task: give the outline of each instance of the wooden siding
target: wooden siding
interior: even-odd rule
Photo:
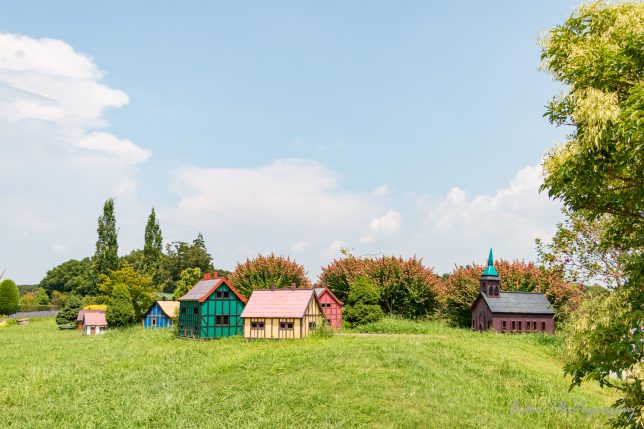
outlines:
[[[342,327],[342,307],[331,295],[327,289],[318,296],[319,301],[322,306],[322,310],[325,316],[325,318],[331,327],[335,329],[338,329]]]
[[[145,316],[143,320],[143,324],[144,328],[167,328],[172,326],[172,319],[167,317],[167,315],[163,312],[158,303],[155,303]]]
[[[225,337],[241,335],[243,331],[243,324],[240,316],[245,304],[223,283],[205,300],[201,303],[197,301],[182,301],[180,305],[179,316],[179,336],[204,339]],[[217,316],[227,316],[229,321],[228,325],[217,324]],[[217,292],[228,292],[228,298],[217,297]]]
[[[303,338],[311,334],[324,320],[324,315],[313,294],[307,308],[304,317],[300,318],[245,318],[243,322],[243,333],[245,338],[252,339],[258,339],[262,338],[273,339]],[[293,323],[293,329],[280,329],[280,323]],[[263,329],[252,328],[252,323],[264,322]],[[315,326],[310,328],[310,323]]]
[[[473,330],[481,330],[494,329],[498,332],[503,333],[520,333],[539,332],[554,333],[554,315],[531,314],[511,313],[492,313],[483,299],[479,299],[472,311],[471,326]],[[505,328],[502,326],[505,320]]]

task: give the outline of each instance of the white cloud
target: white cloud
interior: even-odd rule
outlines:
[[[347,248],[347,244],[341,240],[336,240],[331,242],[327,248],[322,252],[322,256],[328,259],[332,259],[337,258],[341,256],[341,250]]]
[[[300,241],[291,245],[290,248],[292,251],[300,253],[301,252],[305,251],[309,246],[307,242]]]
[[[402,217],[400,213],[395,211],[389,211],[384,215],[374,219],[370,222],[369,226],[370,230],[377,234],[380,233],[387,235],[391,235],[397,233],[400,229],[402,222]]]
[[[0,183],[12,183],[2,190],[3,209],[0,213],[0,236],[9,241],[20,242],[22,251],[0,253],[0,258],[20,282],[33,282],[48,269],[61,261],[62,253],[71,257],[82,257],[92,253],[97,218],[103,201],[110,196],[128,198],[128,204],[117,205],[122,250],[126,250],[132,242],[138,241],[140,234],[128,234],[128,227],[141,208],[133,198],[138,187],[134,166],[148,159],[152,153],[127,139],[118,137],[109,132],[109,124],[105,116],[107,109],[122,107],[130,101],[123,91],[108,87],[102,80],[104,74],[89,56],[76,51],[62,40],[39,39],[13,34],[0,34],[0,157],[4,165],[0,172]],[[29,252],[42,247],[42,242],[56,243],[50,250],[45,248],[35,265],[27,267],[23,261],[29,259]]]
[[[374,188],[373,192],[372,192],[374,196],[381,197],[387,196],[390,192],[390,189],[388,185],[382,185],[375,188]]]
[[[360,243],[365,244],[371,244],[375,242],[376,241],[376,237],[375,236],[371,234],[368,234],[363,236],[359,239]]]

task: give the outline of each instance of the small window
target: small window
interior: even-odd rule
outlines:
[[[516,330],[516,323],[515,321],[511,321],[511,330],[514,331]]]
[[[546,330],[546,324],[545,322],[541,322],[541,330],[545,332]]]
[[[280,329],[285,330],[292,330],[294,325],[293,322],[280,322]]]
[[[153,327],[157,325],[157,321],[156,317],[152,317],[154,318],[151,318],[152,324]]]
[[[531,325],[530,321],[526,321],[526,331],[529,332],[530,332],[531,326]]]
[[[495,286],[494,289],[494,294],[495,296],[499,296],[499,290],[498,286]]]
[[[315,330],[316,328],[316,322],[309,322],[309,330]]]
[[[536,331],[537,329],[537,323],[536,321],[532,321],[532,325],[533,331]]]
[[[475,321],[473,318],[472,321],[471,326],[473,330],[475,327]]]
[[[223,299],[228,299],[230,298],[230,294],[229,291],[216,291],[216,298]]]
[[[186,313],[186,307],[182,307],[181,309],[181,313],[184,314]]]
[[[507,330],[507,322],[508,321],[504,320],[502,322],[502,332],[506,332]]]
[[[522,331],[522,321],[518,321],[518,331]]]
[[[216,316],[216,320],[215,322],[217,326],[229,326],[229,316],[227,315],[219,315],[221,316]]]
[[[251,329],[264,329],[264,321],[254,321],[256,322],[251,322]]]
[[[197,306],[195,306],[193,310],[194,314],[199,314],[199,307]]]
[[[491,327],[491,322],[489,319],[487,322],[487,329],[490,329]]]

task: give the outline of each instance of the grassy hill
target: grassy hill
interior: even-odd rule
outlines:
[[[186,427],[267,427],[367,427],[476,428],[543,427],[562,428],[605,427],[608,415],[597,408],[610,407],[612,399],[607,392],[592,384],[568,393],[568,381],[562,377],[560,361],[556,358],[557,339],[537,335],[513,336],[474,333],[429,322],[417,323],[389,319],[356,332],[326,338],[283,341],[246,341],[240,338],[211,341],[177,340],[164,331],[143,331],[140,327],[87,338],[75,331],[57,331],[53,319],[34,320],[30,325],[0,329],[0,419],[4,427]],[[562,405],[576,410],[561,410]]]

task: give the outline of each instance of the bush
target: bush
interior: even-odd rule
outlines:
[[[135,322],[135,312],[129,292],[124,286],[118,284],[113,290],[109,306],[107,307],[106,320],[109,327],[121,327],[130,325]]]
[[[247,259],[245,263],[238,264],[229,279],[232,285],[245,297],[249,297],[253,290],[258,289],[267,289],[275,285],[279,288],[291,286],[291,283],[295,283],[297,287],[312,287],[311,283],[307,276],[303,266],[288,258],[272,254],[268,256],[259,255],[253,259]]]
[[[324,321],[310,336],[314,338],[329,338],[333,336],[334,335],[334,331],[330,326],[327,321]]]
[[[202,274],[200,268],[196,267],[194,268],[188,268],[180,272],[180,279],[176,283],[176,287],[173,293],[174,299],[179,299],[184,295],[201,280]]]
[[[67,299],[64,306],[61,311],[57,314],[56,321],[57,325],[63,325],[76,324],[77,317],[82,305],[81,299],[76,295],[70,295]]]
[[[19,309],[20,297],[18,288],[15,283],[11,279],[6,279],[0,283],[0,314],[6,314],[10,315],[17,312]]]
[[[378,321],[384,317],[384,313],[379,304],[380,298],[380,291],[376,285],[370,280],[364,277],[359,277],[351,286],[346,305],[343,310],[343,318],[349,328]]]

